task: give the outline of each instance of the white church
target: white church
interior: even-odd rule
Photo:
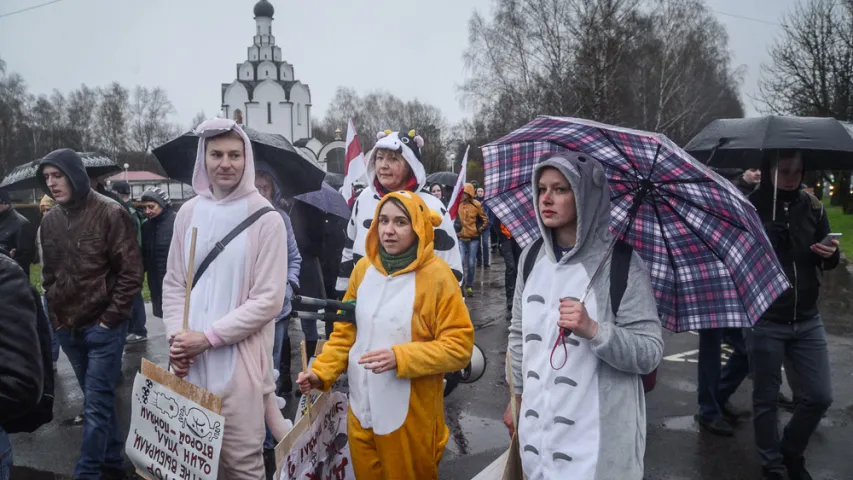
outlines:
[[[296,79],[293,65],[283,60],[280,47],[276,46],[271,27],[275,11],[273,5],[267,0],[260,0],[254,7],[256,30],[252,45],[247,48],[247,60],[236,65],[236,78],[232,83],[222,83],[222,116],[234,120],[240,124],[262,132],[283,135],[304,156],[316,162],[329,172],[343,173],[343,160],[345,145],[338,131],[335,141],[325,144],[313,137],[311,123],[311,94],[309,86]]]

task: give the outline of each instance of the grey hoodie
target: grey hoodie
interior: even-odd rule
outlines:
[[[661,361],[663,349],[661,330],[648,270],[637,253],[633,256],[626,290],[616,318],[610,308],[608,248],[614,238],[609,230],[610,212],[609,191],[602,166],[591,158],[571,152],[545,155],[533,172],[534,205],[544,244],[535,259],[526,259],[530,246],[522,254],[518,271],[523,271],[526,261],[536,261],[527,283],[519,274],[516,286],[509,337],[514,393],[522,395],[519,428],[524,469],[529,480],[557,478],[612,479],[642,479],[646,435],[645,400],[640,375],[651,372]],[[555,258],[551,230],[543,225],[538,206],[538,180],[544,168],[554,167],[567,178],[575,195],[578,227],[575,247],[559,259]],[[588,341],[571,334],[566,340],[567,362],[565,366],[556,370],[551,367],[550,355],[557,337],[560,299],[570,295],[580,299],[603,260],[604,264],[585,302],[589,316],[599,324],[596,336]],[[555,366],[563,362],[561,345],[555,355]]]

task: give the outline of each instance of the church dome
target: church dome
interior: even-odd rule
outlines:
[[[274,14],[274,8],[272,4],[267,0],[260,0],[254,7],[254,17],[267,17],[272,18]]]

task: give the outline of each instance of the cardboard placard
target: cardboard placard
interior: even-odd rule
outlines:
[[[283,480],[309,480],[314,479],[355,480],[347,435],[347,419],[348,401],[346,395],[339,392],[321,393],[317,400],[275,449],[277,470],[276,478]]]
[[[136,375],[133,385],[131,423],[125,449],[128,456],[140,476],[149,480],[182,479],[200,480],[217,478],[220,452],[225,425],[224,418],[220,415],[222,402],[221,398],[166,371],[147,360],[142,360],[142,372]]]

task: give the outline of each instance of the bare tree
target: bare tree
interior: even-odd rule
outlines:
[[[169,140],[173,135],[173,127],[169,124],[168,116],[174,113],[174,108],[163,88],[157,87],[149,90],[145,87],[137,86],[134,90],[130,105],[130,147],[137,152],[149,152],[152,148]]]
[[[100,102],[98,108],[96,119],[101,147],[116,159],[119,153],[126,150],[128,144],[127,139],[129,108],[129,91],[117,82],[113,82],[108,87],[99,89]]]
[[[190,126],[190,130],[194,129],[203,122],[208,119],[208,118],[204,111],[199,111],[201,112],[196,113],[191,122]]]
[[[96,150],[96,145],[97,137],[95,133],[97,127],[95,119],[98,108],[98,92],[83,84],[80,88],[69,93],[67,110],[68,120],[68,127],[73,135],[73,145],[68,145],[68,147],[80,151]]]

